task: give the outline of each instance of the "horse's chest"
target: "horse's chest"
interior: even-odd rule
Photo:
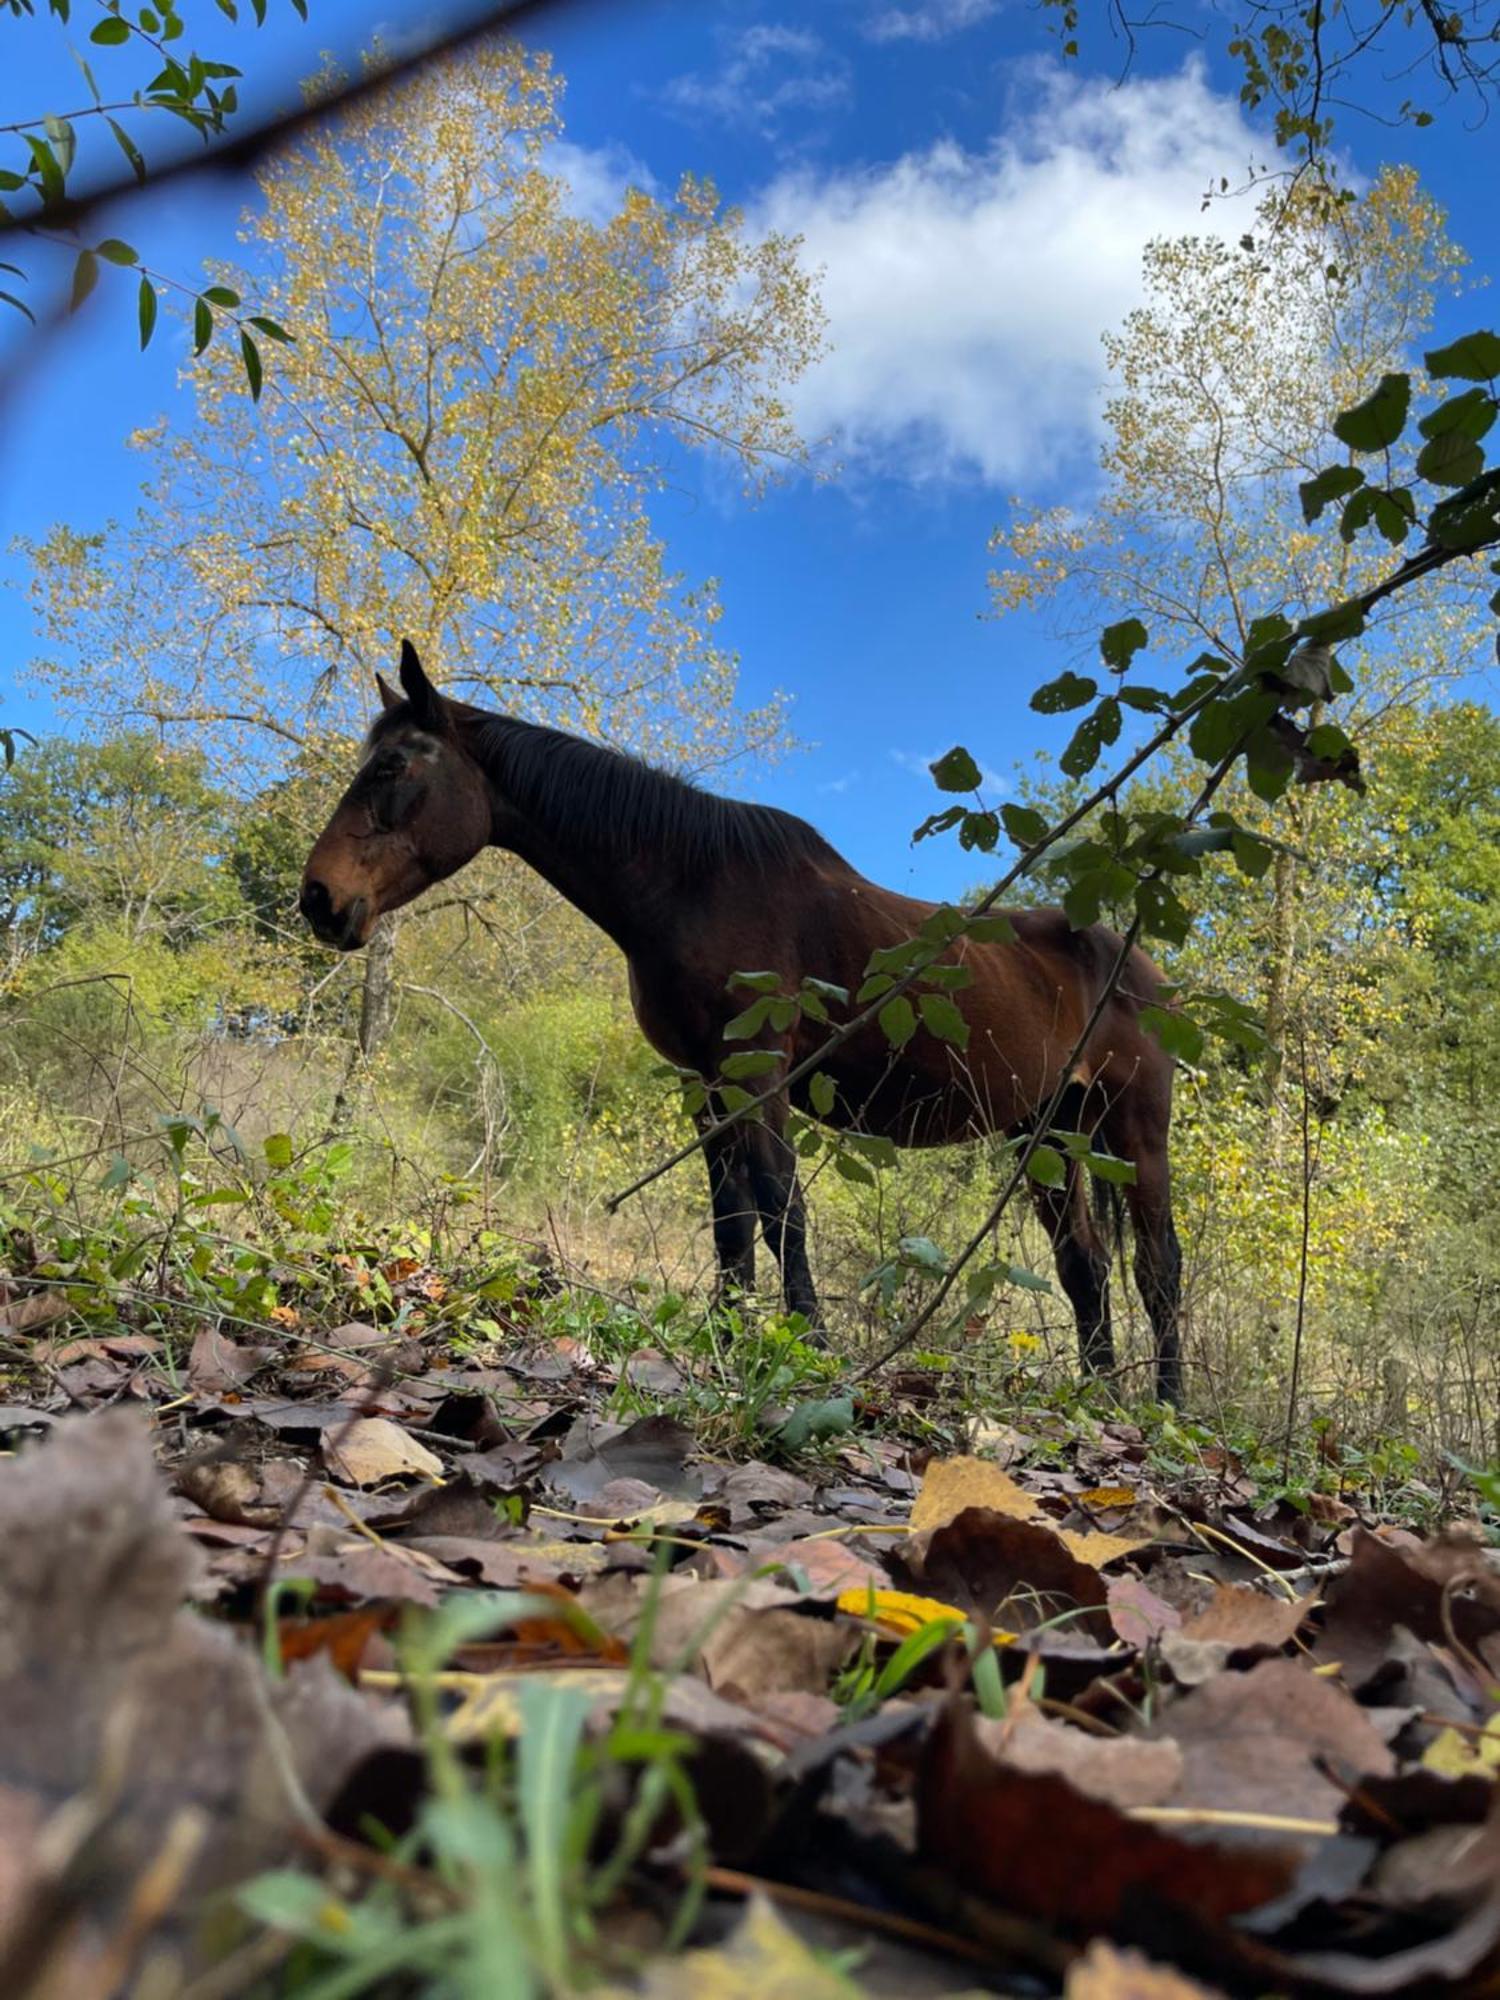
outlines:
[[[705,1039],[708,1029],[707,1011],[698,1003],[690,982],[682,974],[655,967],[642,967],[632,960],[628,967],[628,988],[632,1009],[644,1036],[665,1059],[683,1068],[703,1068],[705,1061]]]

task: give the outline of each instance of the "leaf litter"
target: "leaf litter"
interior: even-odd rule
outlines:
[[[785,1411],[767,1411],[756,1459],[694,1429],[690,1364],[644,1349],[615,1369],[571,1339],[455,1358],[443,1343],[362,1324],[196,1337],[180,1376],[148,1337],[59,1338],[50,1307],[28,1316],[36,1367],[0,1416],[0,1991],[44,2000],[124,1993],[149,1962],[153,1994],[186,1993],[225,1952],[226,1891],[287,1915],[297,1898],[397,1873],[371,1829],[401,1835],[431,1802],[444,1752],[477,1767],[510,1744],[526,1841],[542,1736],[563,1760],[611,1755],[606,1816],[646,1830],[599,1918],[589,1973],[607,1995],[1064,1993],[1074,2000],[1188,2000],[1205,1994],[1476,1995],[1500,1981],[1500,1573],[1494,1552],[1455,1529],[1425,1541],[1338,1504],[1303,1513],[1265,1503],[1229,1458],[1186,1491],[1152,1488],[1141,1432],[1119,1421],[1036,1453],[1024,1429],[995,1423],[970,1454],[934,1455],[922,1386],[887,1394],[878,1429],[808,1422],[803,1450]],[[648,1739],[676,1745],[696,1797],[698,1848],[671,1813],[651,1821],[636,1742],[643,1675],[652,1690]],[[698,1899],[686,1931],[667,1919],[668,1885],[693,1881]],[[423,1654],[421,1615],[455,1624],[439,1654]],[[680,1409],[628,1415],[656,1396]]]

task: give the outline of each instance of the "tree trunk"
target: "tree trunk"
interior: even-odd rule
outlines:
[[[394,1012],[395,989],[394,974],[396,929],[394,918],[388,915],[377,920],[367,945],[358,1036],[359,1055],[367,1062],[380,1052],[389,1034]]]
[[[1297,869],[1295,858],[1283,849],[1277,849],[1273,866],[1271,927],[1265,993],[1264,1026],[1267,1043],[1264,1070],[1265,1099],[1274,1112],[1280,1103],[1295,943],[1293,914]]]

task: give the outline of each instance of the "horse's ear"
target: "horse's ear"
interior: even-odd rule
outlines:
[[[411,706],[413,718],[421,728],[439,730],[443,723],[442,699],[427,676],[415,648],[409,640],[403,640],[400,664],[401,685]]]
[[[401,704],[401,698],[378,671],[375,676],[383,710],[388,712]]]

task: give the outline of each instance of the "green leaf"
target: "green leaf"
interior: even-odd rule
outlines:
[[[1252,880],[1259,880],[1265,875],[1274,858],[1273,849],[1263,841],[1237,830],[1232,836],[1231,849],[1235,863],[1242,873]]]
[[[749,1007],[726,1023],[722,1031],[723,1038],[727,1040],[742,1040],[760,1032],[769,1019],[775,995],[763,995]]]
[[[999,840],[1000,824],[998,817],[993,811],[966,811],[959,825],[959,845],[964,852],[980,851],[988,853],[993,851]]]
[[[519,1703],[521,1724],[517,1760],[517,1799],[526,1848],[528,1914],[536,1926],[538,1953],[549,1985],[564,1981],[572,1954],[572,1902],[575,1775],[593,1697],[586,1689],[531,1682],[520,1688]]]
[[[867,1164],[855,1156],[841,1150],[834,1154],[834,1168],[841,1177],[855,1185],[876,1186],[876,1175]]]
[[[295,336],[288,332],[277,322],[267,317],[259,315],[252,315],[249,321],[250,325],[268,337],[280,343],[289,344],[294,342]]]
[[[1335,418],[1332,428],[1339,440],[1355,450],[1369,452],[1384,450],[1398,439],[1405,425],[1410,405],[1410,376],[1403,373],[1389,373],[1382,376],[1380,383],[1370,396]]]
[[[131,33],[130,26],[121,18],[111,15],[99,21],[90,32],[89,41],[102,46],[117,46],[129,41]]]
[[[158,310],[158,300],[155,288],[148,277],[142,276],[138,291],[138,319],[141,350],[145,350],[150,341],[156,325]]]
[[[1033,1293],[1051,1294],[1053,1288],[1050,1280],[1045,1276],[1013,1263],[1004,1263],[998,1267],[998,1275],[1005,1283]]]
[[[1160,937],[1176,945],[1184,942],[1191,927],[1190,914],[1179,898],[1163,881],[1148,878],[1138,884],[1135,893],[1136,908],[1146,935]]]
[[[887,1039],[894,1048],[902,1048],[911,1040],[916,1028],[916,1016],[910,1000],[904,995],[897,995],[881,1008],[878,1017],[879,1024]]]
[[[1410,491],[1406,488],[1378,489],[1373,489],[1374,519],[1377,528],[1390,545],[1398,545],[1404,541],[1416,519],[1416,506]]]
[[[930,764],[929,768],[938,787],[947,792],[967,792],[979,789],[982,775],[976,762],[966,749],[957,746]]]
[[[1031,698],[1030,705],[1035,712],[1050,714],[1069,712],[1085,705],[1096,696],[1098,689],[1097,681],[1068,671],[1037,689]]]
[[[1116,740],[1120,727],[1120,711],[1118,703],[1111,698],[1100,703],[1097,709],[1080,723],[1059,758],[1059,767],[1068,776],[1078,778],[1087,774],[1097,762],[1104,746]]]
[[[131,167],[138,182],[144,182],[147,174],[146,162],[128,133],[111,117],[106,117],[106,123]]]
[[[1422,435],[1429,439],[1453,433],[1477,442],[1489,433],[1500,411],[1495,396],[1485,389],[1476,387],[1447,398],[1420,420],[1418,427]]]
[[[728,1079],[739,1080],[767,1075],[779,1067],[782,1058],[776,1051],[768,1050],[739,1051],[726,1057],[720,1065],[720,1075]]]
[[[261,356],[257,346],[250,334],[242,329],[240,337],[241,356],[253,400],[259,402],[263,383],[263,369]]]
[[[1202,1059],[1205,1043],[1203,1032],[1187,1014],[1154,1005],[1147,1005],[1141,1009],[1139,1018],[1142,1026],[1157,1040],[1166,1053],[1179,1060],[1195,1065]]]
[[[1467,484],[1483,471],[1485,456],[1482,446],[1456,432],[1449,432],[1432,437],[1424,446],[1416,461],[1416,473],[1434,484],[1456,488]]]
[[[1096,1179],[1115,1185],[1133,1185],[1138,1177],[1135,1162],[1115,1156],[1089,1150],[1080,1155],[1083,1164]]]
[[[1478,331],[1462,337],[1445,347],[1427,352],[1425,359],[1427,371],[1434,376],[1443,378],[1454,377],[1475,381],[1492,380],[1500,375],[1500,336],[1491,331]]]
[[[781,987],[781,974],[775,970],[750,971],[739,971],[732,973],[726,983],[728,988],[742,988],[760,994],[776,993]]]
[[[201,355],[212,339],[214,328],[213,314],[205,298],[200,297],[195,301],[194,316],[194,355]]]
[[[269,1166],[276,1170],[283,1170],[291,1166],[293,1158],[293,1144],[290,1135],[283,1133],[275,1133],[266,1137],[263,1143],[263,1148],[266,1160]]]
[[[968,920],[966,926],[968,934],[974,941],[1009,945],[1016,942],[1016,931],[1009,917],[1000,912],[989,912]]]
[[[1042,1186],[1055,1189],[1065,1186],[1067,1174],[1063,1155],[1055,1148],[1047,1144],[1039,1144],[1032,1151],[1026,1163],[1026,1171],[1029,1177]]]
[[[1099,643],[1101,655],[1106,666],[1113,672],[1122,674],[1127,671],[1136,652],[1146,647],[1148,636],[1145,626],[1138,618],[1131,617],[1106,627],[1101,632]]]
[[[924,1270],[936,1276],[944,1275],[948,1268],[948,1259],[941,1249],[925,1236],[908,1235],[900,1238],[897,1244],[897,1252],[903,1262],[912,1267]]]
[[[1364,482],[1366,476],[1360,468],[1348,465],[1334,465],[1317,474],[1311,479],[1300,484],[1299,491],[1305,520],[1310,524],[1319,518],[1327,505],[1358,489]]]
[[[214,305],[230,309],[237,308],[241,303],[240,294],[228,287],[216,284],[205,289],[202,296]]]
[[[919,994],[918,1007],[924,1027],[937,1038],[963,1048],[967,1047],[970,1036],[969,1026],[958,1006],[944,994],[929,991]]]
[[[809,1080],[808,1089],[809,1100],[815,1113],[820,1117],[827,1117],[834,1109],[837,1091],[834,1079],[825,1072],[820,1071],[814,1073]]]
[[[1042,813],[1032,808],[1014,804],[1005,804],[999,811],[1005,830],[1015,844],[1023,849],[1035,846],[1044,838],[1049,830],[1048,821]]]
[[[854,1427],[854,1405],[851,1395],[844,1394],[828,1398],[805,1401],[795,1407],[777,1432],[777,1441],[789,1452],[801,1451],[810,1443],[844,1435]]]
[[[116,238],[106,238],[95,247],[98,255],[113,264],[121,266],[134,266],[139,262],[138,253],[128,243]]]
[[[80,252],[75,264],[73,274],[69,310],[76,311],[92,292],[97,284],[99,273],[98,257],[90,249]]]

